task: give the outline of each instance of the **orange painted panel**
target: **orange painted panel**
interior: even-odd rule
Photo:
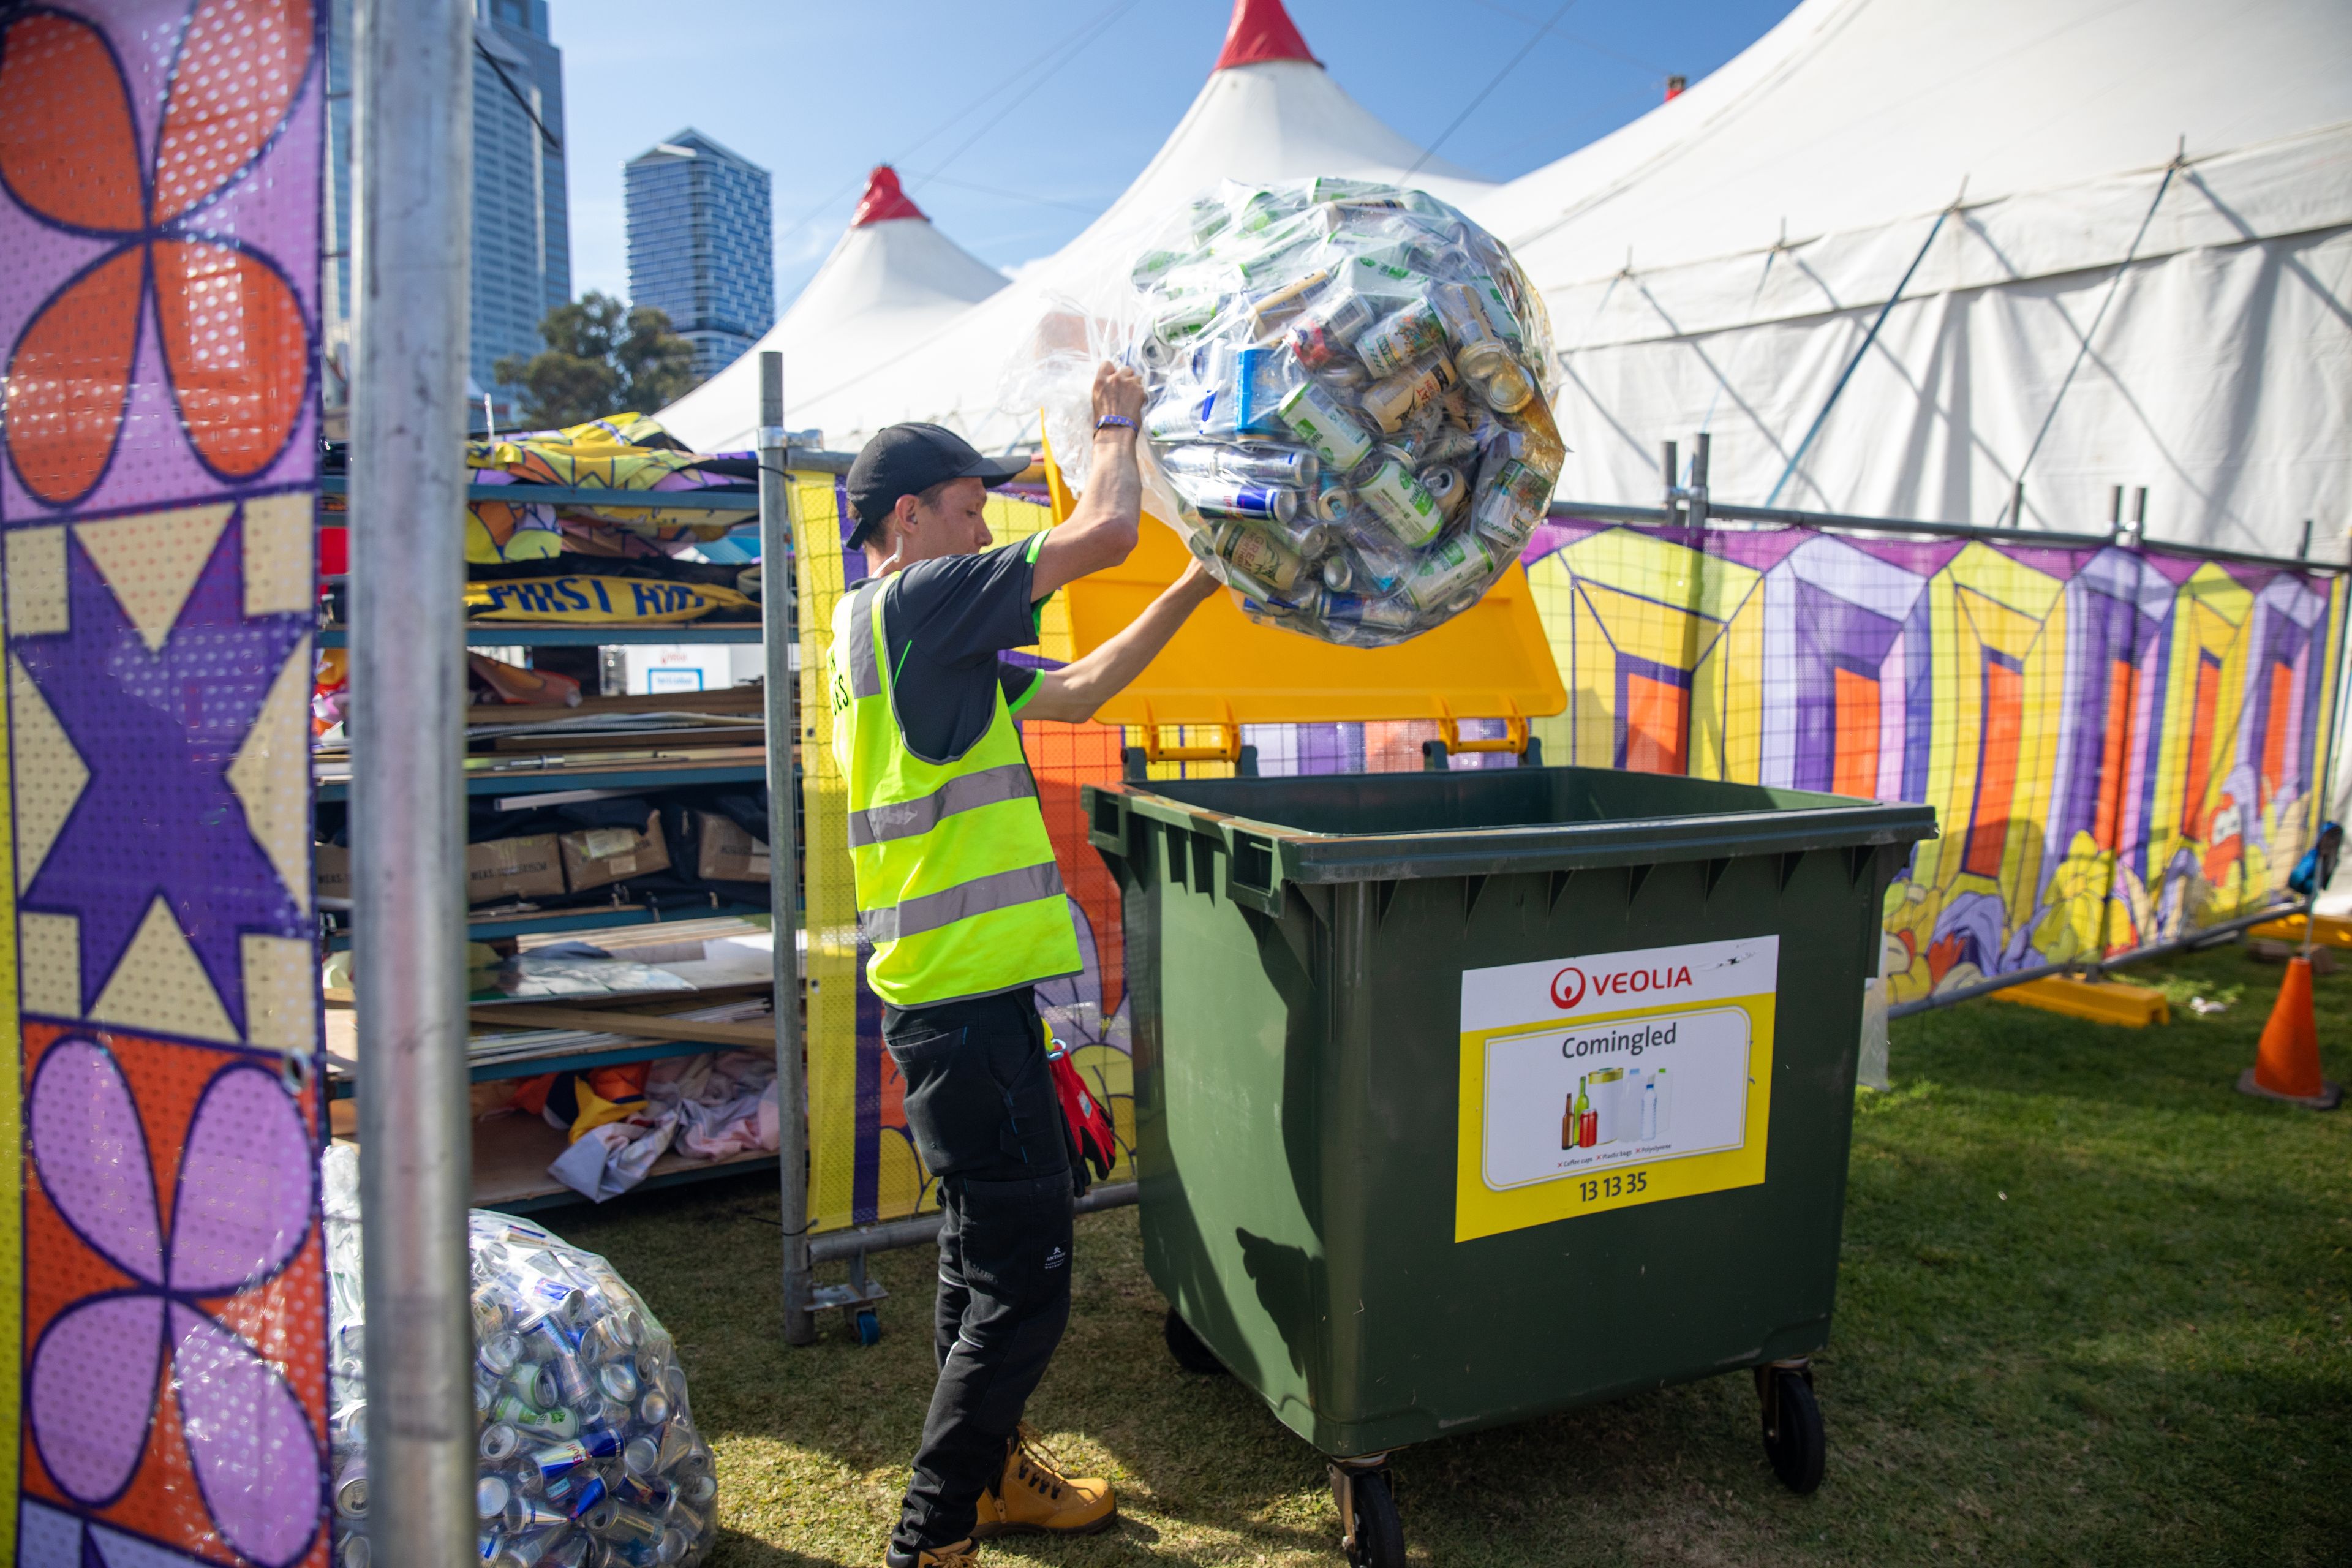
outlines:
[[[1989,656],[1984,661],[1982,724],[1979,784],[1962,868],[1969,874],[1997,879],[2002,866],[2018,772],[2022,728],[2022,672]]]
[[[1839,668],[1833,670],[1835,729],[1832,790],[1835,794],[1861,798],[1877,797],[1880,733],[1880,689],[1877,679]]]
[[[1625,767],[1631,771],[1678,774],[1685,773],[1689,695],[1688,689],[1637,673],[1626,675]]]

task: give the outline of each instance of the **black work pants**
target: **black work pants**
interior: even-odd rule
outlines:
[[[1074,1182],[1032,992],[1027,987],[1000,995],[929,1008],[885,1011],[883,1037],[905,1081],[904,1111],[919,1152],[940,1183],[944,1220],[940,1237],[935,1340],[940,1373],[893,1543],[908,1552],[959,1542],[972,1532],[978,1497],[1002,1471],[1028,1396],[1038,1384],[1067,1324]]]

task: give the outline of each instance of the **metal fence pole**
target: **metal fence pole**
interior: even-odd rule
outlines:
[[[760,414],[758,429],[766,743],[770,806],[775,1036],[780,1090],[778,1145],[783,1253],[782,1277],[784,1339],[792,1345],[813,1343],[816,1332],[809,1306],[811,1268],[807,1234],[807,1086],[801,1011],[802,989],[798,952],[798,854],[794,814],[800,788],[793,758],[801,737],[793,709],[798,684],[791,667],[798,573],[792,550],[781,353],[763,351],[760,356]]]
[[[466,1062],[463,735],[464,438],[470,228],[472,6],[464,0],[360,0],[356,31],[357,204],[351,498],[354,539],[352,586],[354,984],[358,1011],[372,1560],[384,1568],[440,1568],[476,1558],[474,1416],[467,1221],[471,1182]]]

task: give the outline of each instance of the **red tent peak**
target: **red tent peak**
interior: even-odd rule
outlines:
[[[1213,68],[1219,70],[1248,64],[1278,60],[1296,60],[1318,65],[1281,0],[1236,0],[1222,53]]]
[[[879,164],[872,170],[867,185],[849,225],[853,228],[889,220],[909,218],[927,221],[926,215],[904,192],[895,170],[888,164]]]

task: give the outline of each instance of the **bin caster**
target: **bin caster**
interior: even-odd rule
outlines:
[[[870,1347],[878,1343],[881,1337],[881,1330],[877,1312],[870,1307],[859,1310],[855,1315],[854,1323],[855,1335],[861,1346]]]
[[[1342,1528],[1341,1549],[1350,1568],[1405,1568],[1406,1555],[1400,1515],[1393,1493],[1391,1475],[1382,1456],[1368,1461],[1329,1464],[1330,1481]]]
[[[1184,1371],[1204,1376],[1227,1376],[1227,1370],[1215,1355],[1171,1307],[1167,1310],[1163,1324],[1163,1337],[1173,1358]]]
[[[1825,1435],[1808,1363],[1799,1361],[1756,1368],[1755,1373],[1761,1408],[1762,1438],[1767,1457],[1780,1481],[1798,1495],[1810,1495],[1821,1486],[1825,1468]]]

